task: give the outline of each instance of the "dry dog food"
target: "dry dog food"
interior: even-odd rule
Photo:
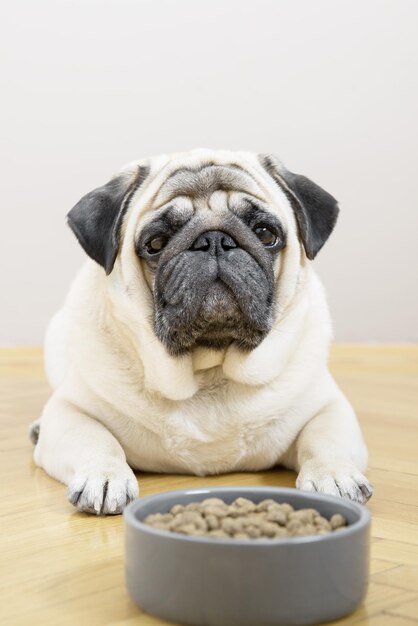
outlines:
[[[204,535],[210,537],[240,539],[242,540],[291,537],[309,535],[321,535],[342,529],[347,523],[344,517],[340,514],[334,514],[329,520],[322,516],[317,510],[310,508],[296,510],[290,505],[286,503],[279,503],[271,499],[264,500],[257,504],[248,499],[239,497],[231,505],[218,498],[209,498],[199,502],[194,502],[184,505],[178,504],[173,506],[169,513],[158,513],[149,515],[144,519],[145,523],[159,529],[189,535]]]

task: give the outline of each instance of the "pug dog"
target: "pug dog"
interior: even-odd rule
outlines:
[[[54,316],[47,331],[45,351],[47,376],[54,392],[31,431],[35,463],[54,478],[68,485],[68,499],[78,510],[98,514],[118,514],[139,492],[134,470],[202,475],[264,470],[280,465],[297,471],[297,488],[339,496],[363,503],[372,495],[372,487],[364,475],[368,454],[354,411],[328,370],[327,361],[332,330],[323,288],[311,263],[332,232],[339,212],[335,198],[307,178],[290,172],[273,156],[242,152],[196,150],[130,163],[105,185],[85,195],[68,214],[68,223],[89,258],[72,284],[63,308]]]

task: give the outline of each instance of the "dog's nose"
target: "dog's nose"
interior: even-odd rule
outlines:
[[[234,239],[224,232],[215,230],[217,231],[208,231],[203,233],[195,240],[189,250],[209,252],[211,254],[216,254],[221,255],[226,251],[238,247],[238,245]]]

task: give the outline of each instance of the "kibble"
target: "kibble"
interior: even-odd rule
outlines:
[[[332,529],[335,530],[346,525],[346,522],[344,517],[340,514],[335,514],[330,518],[329,522],[331,526]]]
[[[286,526],[287,518],[287,517],[286,513],[282,510],[270,509],[269,511],[268,509],[266,516],[266,520],[270,522],[273,522],[281,526]]]
[[[313,535],[323,535],[342,530],[348,523],[340,513],[333,514],[329,520],[321,515],[317,510],[310,508],[295,510],[289,503],[279,503],[271,499],[266,499],[257,504],[246,498],[239,497],[229,505],[218,498],[209,498],[199,502],[192,502],[185,505],[175,504],[168,513],[158,513],[147,516],[143,522],[161,530],[189,535],[242,540],[272,539]]]

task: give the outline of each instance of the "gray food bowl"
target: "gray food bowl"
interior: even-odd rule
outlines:
[[[370,513],[363,506],[333,497],[286,488],[253,487],[177,490],[141,498],[131,503],[124,512],[126,539],[126,581],[129,594],[141,609],[169,621],[196,626],[287,626],[316,624],[339,618],[354,610],[365,596],[368,579]],[[295,509],[312,507],[328,518],[335,513],[342,513],[349,523],[347,528],[328,535],[273,539],[239,540],[188,536],[157,529],[141,522],[149,513],[168,512],[173,505],[199,501],[211,497],[218,497],[229,503],[238,497],[248,498],[257,503],[267,498],[291,504]]]

